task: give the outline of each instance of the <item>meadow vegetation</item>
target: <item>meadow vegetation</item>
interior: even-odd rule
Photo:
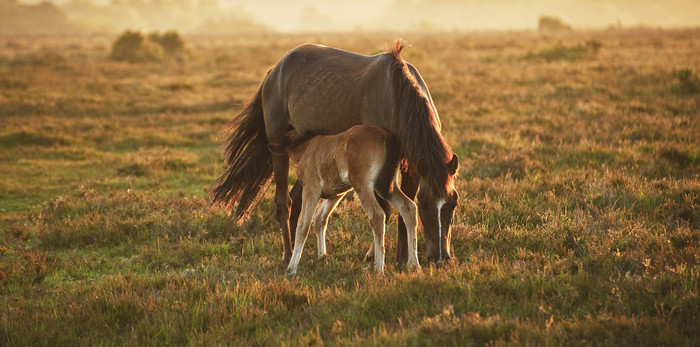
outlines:
[[[358,200],[346,199],[329,220],[328,256],[317,260],[314,239],[308,241],[299,276],[286,277],[281,257],[282,248],[270,189],[249,220],[236,226],[222,209],[209,207],[206,191],[223,169],[219,130],[255,92],[267,69],[289,49],[303,42],[315,42],[372,55],[398,35],[391,33],[186,37],[189,59],[133,63],[110,58],[116,37],[1,37],[0,48],[0,345],[230,344],[447,345],[517,344],[560,345],[700,345],[700,258],[700,99],[698,83],[700,34],[697,30],[647,30],[639,29],[542,34],[531,32],[423,34],[403,34],[412,45],[403,54],[423,73],[441,116],[445,138],[460,157],[461,169],[456,185],[461,197],[453,227],[454,261],[438,265],[425,262],[422,232],[418,248],[424,271],[412,274],[395,265],[396,213],[388,230],[386,276],[378,277],[362,259],[373,235]]]

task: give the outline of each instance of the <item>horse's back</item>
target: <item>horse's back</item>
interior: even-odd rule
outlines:
[[[317,44],[305,43],[290,50],[280,61],[280,63],[286,63],[294,61],[301,56],[306,63],[311,64],[322,63],[325,61],[331,62],[334,64],[343,64],[349,66],[355,65],[360,66],[364,65],[384,54],[382,53],[375,55],[364,55],[339,49],[333,47]]]
[[[311,131],[330,134],[342,132],[357,124],[375,124],[388,125],[382,123],[384,115],[390,113],[387,92],[388,78],[387,69],[390,55],[386,53],[370,56],[353,53],[330,47],[311,44],[304,44],[289,51],[276,65],[271,71],[263,85],[263,98],[266,109],[266,124],[283,124],[280,128],[291,126],[300,133]]]

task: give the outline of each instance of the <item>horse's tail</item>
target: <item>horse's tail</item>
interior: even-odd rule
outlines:
[[[209,194],[212,204],[219,204],[232,208],[237,200],[237,205],[233,213],[237,221],[243,220],[257,203],[272,175],[272,156],[268,149],[268,141],[266,136],[262,104],[262,83],[257,92],[240,114],[225,126],[225,130],[235,129],[223,144],[226,169],[213,185]]]

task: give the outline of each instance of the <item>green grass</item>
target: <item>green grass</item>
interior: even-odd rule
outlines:
[[[165,344],[302,345],[323,343],[335,345],[699,345],[700,283],[700,151],[697,82],[697,31],[624,30],[604,32],[574,32],[552,39],[532,33],[404,35],[414,46],[404,52],[427,80],[442,119],[444,136],[460,157],[461,169],[456,184],[461,197],[453,226],[454,261],[438,265],[426,263],[421,232],[418,248],[424,271],[412,274],[394,263],[396,215],[388,227],[386,276],[378,277],[362,259],[372,237],[364,212],[356,199],[345,200],[329,221],[327,258],[315,259],[316,242],[310,237],[296,277],[287,277],[270,188],[249,220],[236,226],[222,209],[210,208],[205,192],[223,169],[219,130],[255,91],[269,66],[298,43],[314,41],[362,53],[376,53],[394,34],[186,38],[190,54],[185,62],[127,64],[108,59],[113,37],[69,38],[0,38],[0,61],[0,340],[2,345],[161,345]]]

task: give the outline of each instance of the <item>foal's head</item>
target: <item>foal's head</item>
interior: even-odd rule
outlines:
[[[430,168],[424,160],[418,161],[417,168],[420,178],[420,189],[417,195],[417,204],[422,225],[423,223],[428,259],[437,261],[451,258],[450,234],[453,214],[458,202],[458,194],[454,186],[454,180],[459,165],[457,156],[453,154],[451,159],[436,167]]]
[[[282,146],[283,149],[294,163],[298,163],[301,157],[306,150],[309,144],[311,139],[317,135],[314,133],[308,133],[305,135],[299,135],[295,129],[290,129],[285,135],[285,141]]]

